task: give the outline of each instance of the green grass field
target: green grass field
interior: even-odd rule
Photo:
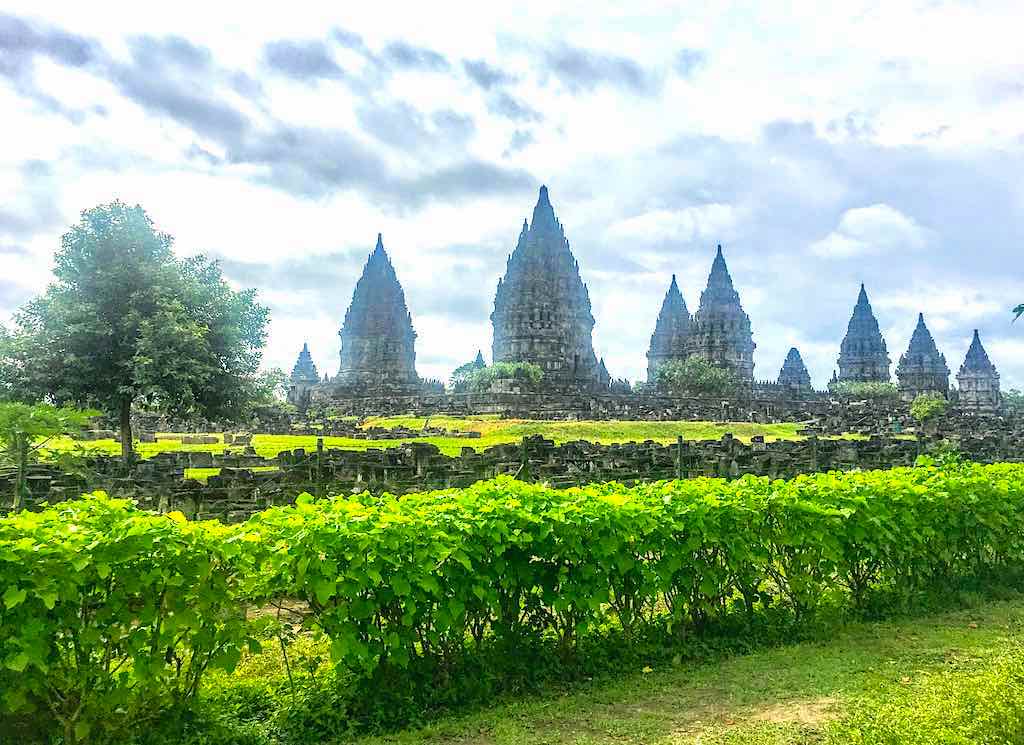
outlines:
[[[525,436],[539,434],[560,443],[573,440],[584,440],[606,444],[651,440],[665,444],[673,443],[681,435],[688,440],[719,439],[725,432],[747,442],[752,436],[761,435],[768,440],[801,439],[796,433],[801,425],[795,423],[759,424],[745,422],[727,423],[663,421],[544,421],[508,420],[485,416],[464,418],[444,417],[430,417],[429,426],[462,431],[478,431],[482,436],[478,439],[427,437],[415,440],[435,444],[447,455],[458,455],[463,447],[481,449],[500,444],[518,442]],[[253,446],[259,455],[272,458],[282,451],[298,448],[315,449],[317,437],[310,435],[254,435]],[[138,451],[144,458],[166,451],[196,451],[223,452],[223,443],[207,445],[183,445],[177,440],[164,440],[154,443],[138,443]],[[402,444],[403,440],[368,440],[339,437],[324,437],[325,447],[358,450],[393,447]],[[365,426],[422,428],[426,419],[411,417],[389,417],[369,419]],[[115,440],[97,440],[80,444],[89,451],[116,454],[120,453],[120,446]],[[66,438],[50,444],[52,450],[68,450],[77,444]]]
[[[416,730],[354,740],[361,745],[659,745],[690,743],[702,745],[791,745],[817,743],[846,743],[906,745],[1021,742],[1009,739],[982,739],[989,731],[1024,726],[1022,635],[1024,600],[983,604],[975,609],[889,623],[856,624],[824,641],[800,644],[736,657],[720,663],[627,671],[617,681],[500,704],[483,712],[445,719]]]

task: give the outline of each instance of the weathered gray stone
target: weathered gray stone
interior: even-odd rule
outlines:
[[[599,386],[599,367],[592,343],[593,318],[588,290],[580,278],[578,262],[574,258],[562,227],[555,216],[546,187],[542,186],[530,225],[524,223],[516,248],[509,257],[505,276],[499,281],[492,315],[493,333],[492,358],[494,362],[530,362],[542,367],[546,381],[570,381],[585,387]]]

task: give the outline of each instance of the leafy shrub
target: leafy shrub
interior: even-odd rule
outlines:
[[[484,392],[489,390],[496,380],[517,380],[530,387],[536,387],[543,378],[543,370],[536,364],[525,362],[497,362],[490,366],[479,368],[465,376],[465,389],[476,392]]]
[[[830,383],[829,389],[832,394],[847,400],[863,400],[896,402],[899,398],[898,388],[893,384],[885,382],[865,382],[843,381]]]
[[[65,745],[96,739],[105,731],[126,730],[167,707],[185,705],[193,698],[208,667],[232,667],[249,639],[241,607],[244,553],[236,529],[209,523],[189,523],[179,514],[164,516],[142,512],[125,500],[113,500],[99,493],[35,513],[23,512],[0,519],[0,686],[3,696],[0,708],[12,714],[47,710],[59,723]]]
[[[0,401],[0,463],[10,463],[16,470],[13,495],[10,504],[15,511],[20,509],[25,497],[29,496],[26,484],[27,466],[39,457],[39,453],[53,437],[78,433],[93,417],[98,416],[101,412],[90,410],[80,410],[70,407],[57,407],[43,403],[31,404]]]
[[[741,387],[739,379],[732,370],[717,366],[701,358],[690,358],[684,361],[674,360],[662,363],[655,370],[654,389],[678,396],[709,397],[714,396],[724,397],[735,396]]]
[[[923,463],[920,467],[869,472],[812,474],[785,481],[748,476],[734,481],[700,478],[627,487],[613,483],[563,490],[501,478],[467,488],[376,498],[366,494],[318,501],[305,494],[294,505],[271,508],[234,527],[142,513],[127,503],[98,496],[0,520],[0,685],[8,711],[52,709],[69,744],[100,731],[183,710],[180,740],[188,743],[206,710],[189,706],[206,669],[232,667],[252,633],[238,609],[284,599],[302,615],[306,634],[282,640],[294,652],[286,683],[276,680],[263,698],[283,701],[273,713],[261,705],[261,688],[223,702],[233,714],[242,740],[263,723],[290,742],[332,739],[375,722],[414,721],[427,700],[434,711],[494,695],[524,665],[557,671],[585,669],[597,638],[619,639],[623,655],[665,638],[686,639],[693,631],[724,627],[739,615],[792,619],[791,629],[809,628],[823,610],[870,609],[875,595],[906,605],[939,587],[949,596],[968,579],[1002,574],[1024,561],[1024,464]],[[330,665],[314,649],[304,660],[302,639],[327,639]],[[230,741],[232,726],[218,727],[209,742]]]
[[[301,598],[309,604],[309,624],[329,636],[333,661],[356,677],[384,680],[425,661],[439,671],[453,667],[470,644],[492,637],[515,648],[525,640],[551,635],[568,656],[583,635],[613,617],[627,639],[666,608],[673,626],[682,633],[725,615],[737,600],[749,609],[782,603],[799,619],[810,617],[828,597],[860,607],[871,588],[883,588],[910,597],[927,585],[1002,568],[1024,558],[1024,541],[1015,527],[1024,515],[1024,466],[949,465],[864,473],[808,475],[785,482],[747,476],[736,481],[700,479],[625,487],[614,483],[561,491],[504,478],[462,489],[377,499],[301,500],[293,506],[274,508],[252,518],[245,529],[256,536],[258,573],[266,582],[265,592]]]
[[[948,402],[945,397],[938,393],[922,393],[917,396],[912,403],[910,409],[911,415],[919,422],[924,423],[940,417],[945,414],[948,409]]]
[[[1017,389],[1011,389],[1002,393],[1003,403],[1007,411],[1013,414],[1024,415],[1024,392]]]

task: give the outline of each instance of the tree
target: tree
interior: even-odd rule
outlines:
[[[934,393],[923,393],[918,395],[911,404],[910,411],[915,420],[923,424],[938,418],[945,414],[948,408],[948,402],[946,398],[940,394]]]
[[[35,461],[43,447],[55,437],[76,434],[94,417],[101,412],[89,410],[82,411],[68,407],[59,408],[48,404],[29,404],[14,402],[0,402],[0,459],[13,465],[17,469],[12,506],[13,511],[18,511],[27,493],[26,476],[29,463]]]
[[[704,359],[692,357],[684,361],[673,360],[662,363],[655,371],[654,384],[657,390],[679,396],[710,397],[728,397],[737,395],[740,387],[740,381],[732,371],[726,368],[719,367]]]
[[[474,392],[483,392],[488,391],[496,380],[516,380],[530,387],[536,387],[543,378],[543,371],[541,367],[533,363],[525,362],[497,362],[490,366],[479,367],[467,376],[465,384],[467,389]]]
[[[218,265],[202,256],[178,260],[171,251],[172,237],[156,230],[143,208],[115,202],[84,211],[80,222],[64,235],[56,257],[55,280],[43,295],[26,306],[16,317],[26,388],[55,403],[95,406],[119,419],[124,458],[132,455],[131,409],[137,401],[150,409],[177,416],[201,415],[211,418],[236,416],[254,394],[253,380],[261,358],[269,311],[255,302],[255,290],[235,292],[225,283]]]
[[[483,368],[478,367],[474,362],[468,362],[456,368],[452,373],[449,380],[449,386],[453,392],[464,392],[468,387],[470,378],[474,373]]]
[[[1011,413],[1024,415],[1024,392],[1017,389],[1011,389],[1002,394],[1003,404],[1006,410]]]
[[[1016,306],[1013,311],[1015,315],[1015,321],[1024,315],[1024,304],[1019,304],[1021,305]]]

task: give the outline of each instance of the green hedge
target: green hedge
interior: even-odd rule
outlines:
[[[616,623],[627,641],[653,621],[668,623],[673,633],[686,634],[736,610],[787,609],[799,620],[811,616],[821,604],[862,607],[877,590],[910,598],[924,588],[1020,566],[1024,553],[1024,465],[955,464],[859,473],[810,475],[783,482],[753,477],[662,482],[629,488],[612,483],[562,491],[504,478],[461,489],[376,499],[367,495],[318,501],[304,495],[295,505],[268,510],[237,526],[186,522],[179,516],[157,516],[98,494],[44,511],[0,518],[0,685],[8,711],[50,710],[71,738],[107,724],[104,711],[121,711],[126,718],[189,701],[209,666],[231,667],[255,632],[239,611],[286,598],[305,602],[307,626],[326,635],[339,673],[359,679],[395,679],[414,663],[446,670],[476,645],[495,640],[514,652],[550,638],[569,656],[580,638],[598,625]]]
[[[252,570],[238,530],[213,523],[189,523],[180,513],[164,516],[142,512],[125,500],[116,500],[97,494],[36,513],[24,512],[0,520],[0,711],[27,715],[61,732],[65,743],[98,741],[107,733],[123,732],[170,708],[187,704],[195,695],[206,669],[232,666],[238,661],[244,646],[254,641],[243,611]]]

